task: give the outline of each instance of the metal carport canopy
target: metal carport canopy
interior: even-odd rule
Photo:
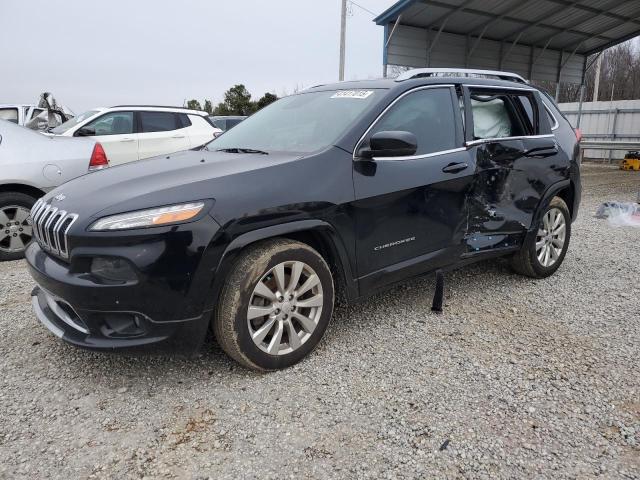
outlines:
[[[387,65],[415,67],[458,67],[500,70],[515,72],[530,80],[581,84],[587,67],[587,57],[640,34],[640,0],[401,0],[373,20],[379,25],[384,26],[384,40],[383,63],[386,77]]]

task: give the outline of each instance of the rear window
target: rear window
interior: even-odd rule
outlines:
[[[525,123],[529,121],[522,118],[525,114],[518,112],[516,104],[518,100],[516,95],[511,95],[499,93],[472,92],[471,99],[472,114],[474,126],[474,139],[494,139],[530,135],[531,133],[531,126]],[[521,108],[526,110],[524,106]]]
[[[179,128],[183,128],[177,126],[176,115],[171,112],[157,112],[143,111],[140,112],[141,132],[145,133],[169,131]]]
[[[0,119],[9,121],[13,123],[18,123],[18,109],[16,108],[2,108],[4,109],[0,109]]]

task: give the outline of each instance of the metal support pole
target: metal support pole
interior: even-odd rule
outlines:
[[[341,25],[340,47],[339,74],[339,81],[344,81],[345,64],[346,42],[346,28],[347,6],[347,0],[342,0]]]
[[[612,125],[610,133],[610,137],[611,141],[615,141],[616,139],[616,135],[617,121],[619,110],[617,107],[614,111],[614,113]],[[609,165],[612,161],[612,150],[609,150],[608,161]]]
[[[556,79],[556,85],[555,102],[558,103],[559,101],[561,78],[561,77],[563,66],[564,50],[560,50],[560,56],[558,60],[557,72]]]
[[[392,29],[390,33],[386,39],[385,38],[385,43],[384,47],[385,51],[384,54],[385,62],[383,65],[383,77],[387,79],[388,73],[388,65],[386,59],[388,55],[388,47],[397,27],[399,26],[402,18],[402,14],[400,14],[396,20]],[[388,27],[385,27],[385,32],[386,32]]]
[[[599,88],[601,72],[602,60],[602,55],[599,55],[596,64],[595,80],[594,87],[593,102],[599,101],[598,100]]]
[[[584,97],[586,76],[587,64],[587,60],[585,56],[583,63],[583,66],[581,78],[580,95],[579,100],[578,113],[577,120],[575,128],[579,128],[581,123],[582,110]]]
[[[576,124],[576,128],[580,127],[582,112],[583,103],[584,97],[585,87],[584,83],[582,83],[580,89],[580,93],[578,110],[578,114]]]

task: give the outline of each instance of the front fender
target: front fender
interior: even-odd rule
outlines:
[[[341,270],[348,299],[356,299],[359,295],[357,287],[351,267],[347,250],[342,240],[333,225],[325,221],[316,219],[305,219],[266,227],[250,231],[238,236],[228,243],[220,257],[215,268],[214,278],[210,294],[207,301],[207,310],[213,309],[223,285],[231,270],[234,261],[243,249],[256,242],[272,238],[307,232],[313,233],[322,239],[323,247],[330,249],[330,253],[337,262],[337,268]]]

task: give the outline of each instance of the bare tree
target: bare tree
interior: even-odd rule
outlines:
[[[602,52],[602,62],[600,82],[598,96],[598,101],[640,99],[640,51],[637,40],[631,40]],[[580,85],[560,83],[559,102],[578,102],[580,94]],[[596,56],[590,56],[587,61],[588,65],[593,63],[594,67],[588,70],[585,77],[585,92],[584,97],[585,101],[593,98],[596,71],[595,64]],[[555,82],[543,82],[533,82],[548,91],[553,97],[556,90]]]

